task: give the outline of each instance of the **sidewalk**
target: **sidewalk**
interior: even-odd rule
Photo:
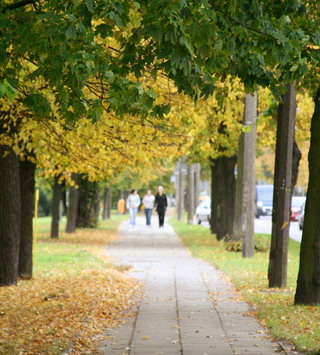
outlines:
[[[101,354],[114,355],[126,354],[131,355],[202,355],[261,354],[266,355],[280,353],[295,354],[288,349],[286,353],[280,343],[269,340],[267,333],[254,318],[248,315],[252,311],[251,306],[237,299],[232,287],[215,268],[203,261],[193,258],[186,248],[182,246],[172,227],[166,223],[164,228],[159,229],[154,216],[152,228],[146,228],[144,218],[138,217],[136,227],[130,227],[127,222],[122,224],[119,231],[120,235],[119,241],[108,247],[108,253],[119,263],[133,266],[129,276],[138,278],[145,283],[145,293],[137,312],[136,318],[130,318],[126,324],[122,327],[109,331],[110,339],[101,346]]]

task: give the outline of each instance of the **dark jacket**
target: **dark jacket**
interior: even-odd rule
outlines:
[[[162,212],[166,210],[167,204],[167,198],[165,194],[160,195],[157,193],[155,197],[155,204],[156,210]]]

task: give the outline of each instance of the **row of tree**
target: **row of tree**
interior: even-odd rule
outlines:
[[[269,87],[278,100],[295,80],[315,93],[315,111],[311,130],[310,175],[306,209],[305,227],[301,247],[301,261],[299,279],[300,297],[296,298],[297,303],[320,303],[320,296],[318,279],[320,260],[317,246],[320,236],[316,223],[320,202],[312,195],[320,192],[319,161],[316,154],[319,142],[319,98],[317,87],[319,60],[319,8],[316,0],[301,1],[291,0],[285,4],[272,1],[251,0],[226,2],[221,0],[177,1],[162,0],[110,1],[67,1],[58,4],[55,0],[45,2],[33,0],[17,1],[6,0],[0,6],[0,46],[2,53],[0,57],[1,134],[0,183],[0,284],[16,283],[21,235],[21,197],[25,179],[20,179],[20,158],[44,168],[44,174],[71,177],[72,173],[87,173],[91,181],[113,176],[124,167],[131,166],[134,172],[137,165],[151,168],[162,155],[171,156],[184,154],[182,147],[192,143],[192,136],[183,130],[188,127],[189,113],[165,116],[178,98],[175,91],[182,92],[195,99],[208,98],[215,91],[215,98],[220,106],[228,91],[227,78],[238,78],[247,92],[253,93],[258,87]],[[223,121],[217,126],[217,132],[225,134],[224,145],[236,144]],[[286,178],[285,197],[282,201],[287,201],[289,179]],[[287,133],[279,129],[279,142]],[[291,153],[289,143],[285,154]],[[215,163],[216,168],[220,163],[219,157]],[[217,115],[211,115],[213,123]],[[236,118],[234,124],[240,124]]]

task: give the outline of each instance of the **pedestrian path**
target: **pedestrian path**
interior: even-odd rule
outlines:
[[[248,304],[238,299],[233,289],[220,272],[206,262],[193,258],[189,252],[180,242],[172,227],[166,223],[164,228],[159,228],[154,217],[152,228],[146,228],[144,218],[138,217],[136,227],[129,227],[127,223],[122,223],[119,230],[120,238],[112,245],[108,247],[108,252],[118,263],[132,266],[131,276],[143,281],[145,285],[145,292],[140,304],[137,308],[136,317],[129,318],[127,323],[122,327],[109,331],[110,339],[101,346],[101,354],[114,355],[126,354],[131,355],[199,355],[260,354],[267,355],[281,352],[293,354],[290,350],[285,351],[280,343],[271,341],[265,329],[261,327],[257,320],[249,315],[252,310]]]

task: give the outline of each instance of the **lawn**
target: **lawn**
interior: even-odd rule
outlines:
[[[34,274],[32,280],[20,280],[17,286],[13,286],[0,288],[0,354],[61,354],[67,352],[71,354],[94,353],[97,345],[105,336],[104,329],[116,326],[122,323],[123,314],[131,308],[134,301],[134,296],[140,292],[140,284],[126,277],[124,273],[125,268],[112,265],[106,253],[106,245],[116,238],[116,229],[119,223],[128,216],[113,215],[111,220],[105,221],[97,229],[82,229],[73,234],[64,234],[65,220],[61,220],[61,235],[59,239],[49,240],[50,218],[39,218],[37,222],[38,228],[38,239],[35,258]]]
[[[275,338],[287,340],[293,342],[299,351],[306,351],[310,354],[320,354],[320,307],[312,306],[294,306],[293,302],[298,270],[300,244],[292,240],[289,241],[288,269],[288,287],[284,289],[268,289],[267,271],[268,267],[269,249],[264,252],[257,252],[253,258],[242,259],[241,252],[233,252],[227,251],[224,243],[216,241],[215,236],[210,234],[210,230],[199,225],[189,225],[172,218],[170,222],[173,226],[185,245],[189,248],[194,256],[210,262],[225,273],[247,301],[253,304],[260,321],[270,329]],[[268,247],[270,243],[270,235],[255,235],[256,244]]]

